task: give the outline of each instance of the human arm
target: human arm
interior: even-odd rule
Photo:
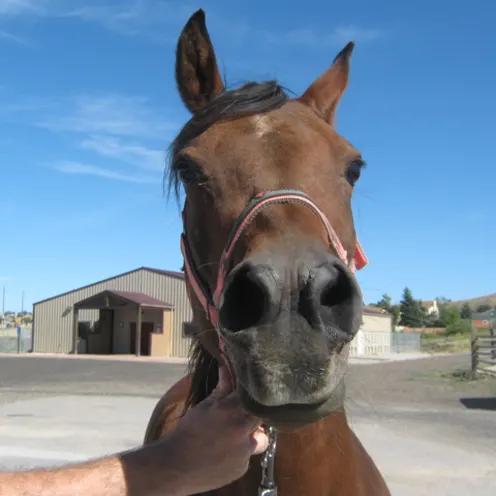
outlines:
[[[242,476],[247,469],[250,457],[265,450],[267,445],[267,437],[257,428],[259,421],[244,411],[236,393],[230,393],[225,371],[221,367],[219,384],[213,394],[187,413],[172,432],[160,441],[131,451],[76,465],[56,469],[31,472],[0,474],[0,496],[155,496],[185,496],[221,487]]]

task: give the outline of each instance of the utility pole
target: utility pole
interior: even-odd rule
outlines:
[[[21,313],[25,312],[24,311],[24,296],[25,294],[23,289],[22,293],[21,308]]]
[[[3,286],[3,293],[2,310],[2,315],[6,314],[5,313],[5,286]]]

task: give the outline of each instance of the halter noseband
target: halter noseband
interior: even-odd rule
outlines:
[[[184,269],[187,282],[205,311],[208,319],[213,326],[218,330],[218,306],[227,273],[227,264],[234,248],[241,235],[260,211],[273,204],[283,204],[287,203],[300,204],[310,209],[324,224],[330,246],[335,250],[338,257],[353,270],[360,270],[369,262],[358,240],[356,244],[356,249],[352,263],[348,265],[347,253],[326,216],[317,204],[303,191],[287,189],[262,192],[254,196],[241,213],[231,230],[225,247],[220,260],[215,290],[211,293],[199,274],[197,269],[192,265],[191,251],[184,230],[181,236],[181,249],[184,260]]]

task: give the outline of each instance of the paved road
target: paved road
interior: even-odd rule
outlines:
[[[401,362],[352,365],[348,377],[348,408],[351,424],[384,473],[395,496],[432,495],[496,495],[496,381],[469,382],[452,380],[452,372],[466,366],[468,362],[466,355]],[[129,448],[141,442],[149,416],[159,396],[185,372],[185,365],[128,361],[102,360],[0,357],[0,468],[18,469],[53,465],[86,459]],[[484,409],[468,409],[462,402]]]

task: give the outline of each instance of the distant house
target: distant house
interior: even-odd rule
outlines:
[[[492,324],[492,326],[496,327],[496,309],[492,309],[484,312],[474,313],[472,315],[472,323],[475,328],[490,328]]]
[[[436,300],[429,300],[427,301],[421,301],[421,303],[422,307],[426,310],[428,315],[432,315],[439,316],[439,310],[438,305]]]

